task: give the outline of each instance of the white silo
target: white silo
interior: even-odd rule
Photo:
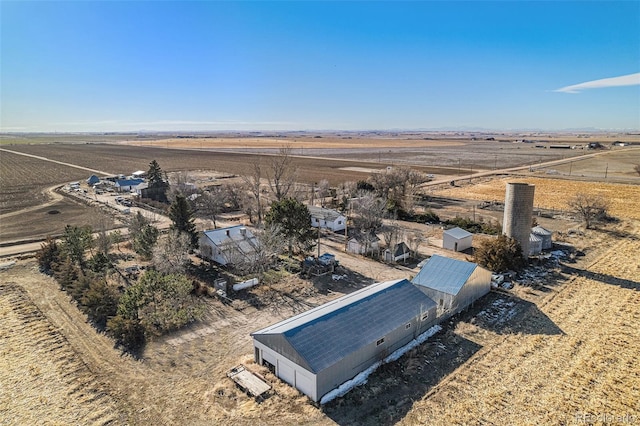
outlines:
[[[535,186],[525,183],[507,183],[505,198],[505,203],[503,223],[503,234],[516,239],[521,245],[523,255],[526,257],[529,252],[529,242],[531,230]]]

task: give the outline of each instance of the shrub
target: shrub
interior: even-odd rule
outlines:
[[[501,234],[498,238],[483,241],[480,245],[474,252],[475,262],[484,267],[496,272],[503,272],[509,270],[521,270],[525,263],[520,244],[514,239]]]

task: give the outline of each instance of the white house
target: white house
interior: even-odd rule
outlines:
[[[464,251],[472,246],[472,240],[473,234],[469,232],[458,227],[450,229],[443,232],[443,248],[446,249],[458,252]]]
[[[135,187],[144,182],[144,180],[142,179],[120,179],[115,182],[115,186],[117,190],[121,192],[130,191]]]
[[[334,210],[324,208],[315,206],[307,206],[311,216],[311,227],[330,229],[335,232],[344,230],[346,226],[346,217]]]
[[[204,231],[199,241],[199,250],[202,256],[224,266],[225,265],[236,263],[240,260],[244,261],[248,259],[249,261],[255,256],[257,244],[257,239],[247,228],[241,225],[205,231]]]

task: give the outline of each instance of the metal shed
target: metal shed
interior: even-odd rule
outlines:
[[[541,253],[543,244],[543,239],[539,236],[533,233],[530,234],[529,243],[529,255],[536,255],[540,253]]]
[[[252,333],[256,363],[269,366],[277,376],[317,402],[327,393],[358,374],[412,340],[436,323],[436,303],[406,279],[374,284],[303,313]]]
[[[466,250],[472,246],[472,240],[473,234],[465,230],[458,227],[450,229],[443,232],[443,248],[446,249],[458,252]]]
[[[537,226],[532,228],[532,233],[541,238],[542,238],[542,249],[544,250],[551,249],[553,245],[552,240],[552,232],[541,226]]]
[[[448,318],[463,310],[475,301],[490,291],[491,271],[481,267],[474,263],[449,258],[437,255],[433,255],[412,281],[416,286],[437,303],[438,307],[437,313],[439,317]]]

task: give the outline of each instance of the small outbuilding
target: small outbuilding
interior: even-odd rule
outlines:
[[[541,237],[536,234],[532,233],[530,234],[529,243],[529,253],[527,253],[531,256],[535,255],[540,254],[542,250],[543,240]]]
[[[378,283],[349,294],[310,310],[252,333],[256,364],[266,365],[281,379],[308,396],[316,402],[329,392],[411,341],[436,323],[436,303],[406,279]]]
[[[438,317],[448,318],[462,311],[490,291],[491,278],[492,272],[473,263],[449,258],[434,254],[411,281],[428,296],[436,302],[438,307]]]
[[[330,229],[335,232],[342,231],[346,228],[346,217],[335,210],[314,206],[307,206],[311,216],[311,226],[317,228],[325,228]]]
[[[457,227],[443,231],[443,248],[446,249],[458,252],[460,252],[472,247],[472,242],[473,234],[465,230]]]
[[[542,249],[545,250],[551,249],[553,247],[552,236],[552,232],[541,226],[537,226],[532,228],[532,234],[534,234],[542,239]]]
[[[406,261],[410,256],[410,250],[405,242],[399,242],[391,249],[386,249],[384,252],[384,260],[387,262],[395,262]]]
[[[380,240],[374,232],[365,233],[359,232],[354,232],[351,238],[347,241],[347,251],[352,253],[361,254],[378,253],[380,248],[379,243]]]
[[[95,175],[91,175],[86,181],[89,186],[92,186],[100,182],[100,179]]]

